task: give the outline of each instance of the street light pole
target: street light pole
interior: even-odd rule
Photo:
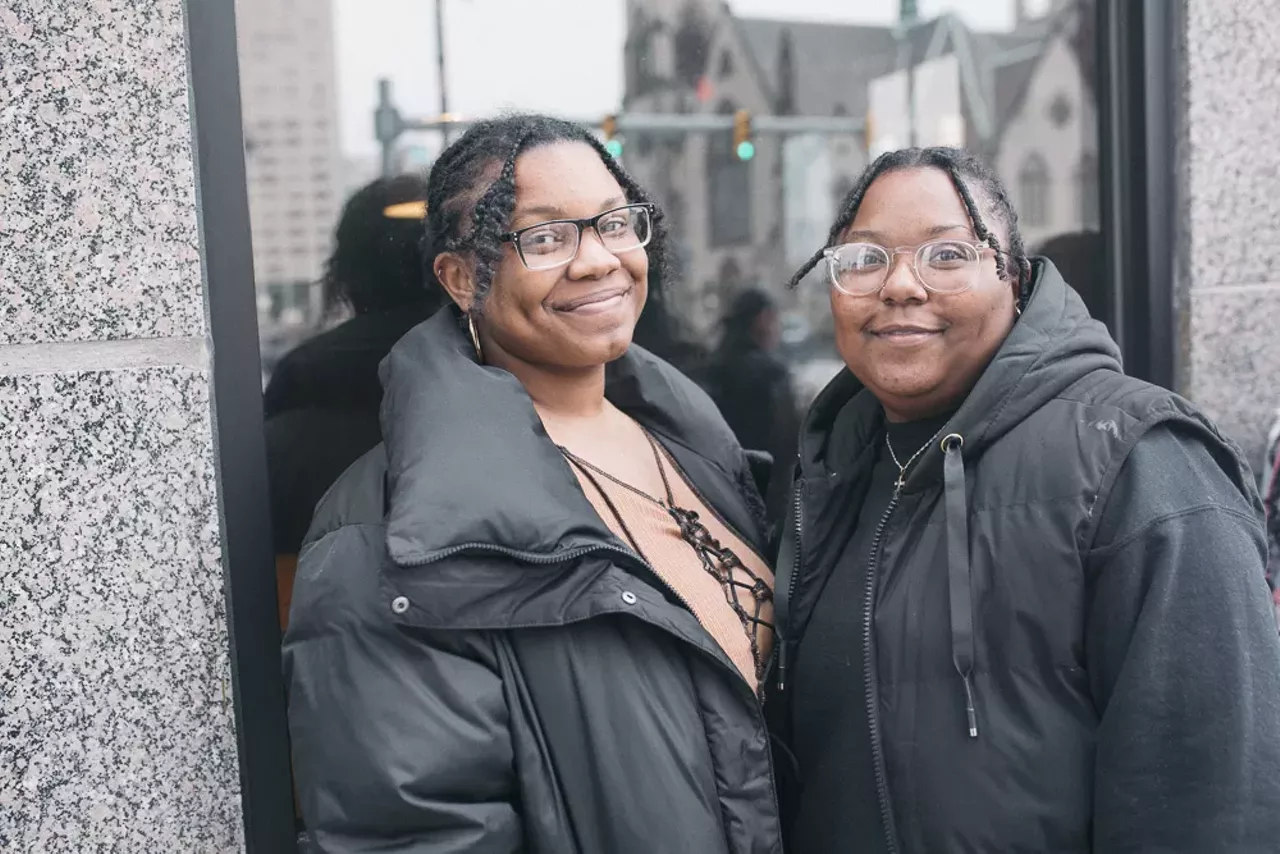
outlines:
[[[380,150],[381,176],[390,177],[393,172],[395,141],[404,129],[400,116],[392,101],[391,93],[392,87],[391,80],[381,77],[378,81],[378,100],[374,115],[374,123],[375,137],[379,144]]]
[[[908,147],[914,147],[918,145],[916,117],[915,66],[910,32],[918,17],[918,13],[916,0],[901,0],[898,31],[899,37],[899,64],[905,75],[908,138],[907,143]]]
[[[437,55],[437,64],[439,100],[439,110],[441,115],[449,115],[448,105],[446,70],[445,39],[443,10],[444,0],[435,0],[435,20]],[[447,127],[442,131],[444,147],[449,145],[450,137]]]

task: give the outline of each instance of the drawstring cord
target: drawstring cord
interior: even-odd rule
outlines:
[[[968,538],[965,472],[962,454],[964,440],[961,435],[952,433],[943,439],[941,445],[944,455],[944,482],[946,525],[946,542],[953,663],[963,682],[969,738],[978,738],[978,731],[973,687],[974,645],[973,616]]]

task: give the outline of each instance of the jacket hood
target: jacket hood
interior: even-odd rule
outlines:
[[[1046,257],[1033,259],[1033,290],[1030,300],[1000,348],[943,432],[963,436],[965,458],[976,456],[1045,404],[1085,376],[1102,368],[1121,372],[1121,355],[1104,324],[1091,318],[1083,302]],[[884,419],[881,407],[874,397],[846,368],[825,388],[812,405],[801,433],[800,454],[802,473],[807,477],[825,472],[833,438],[858,450],[876,438]],[[933,442],[907,480],[904,491],[916,491],[941,477],[942,447]]]
[[[379,369],[384,389],[381,418],[388,468],[387,544],[392,558],[401,565],[424,564],[472,547],[496,548],[549,558],[616,539],[591,506],[569,466],[546,433],[525,389],[511,373],[479,364],[453,308],[446,308],[410,332],[394,347]],[[704,392],[666,363],[635,345],[607,371],[606,396],[610,401],[666,441],[684,447],[732,475],[737,465],[735,438]]]

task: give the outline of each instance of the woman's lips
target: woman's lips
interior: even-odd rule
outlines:
[[[613,309],[630,294],[634,286],[625,286],[604,289],[553,305],[552,308],[558,312],[578,314],[594,314],[603,313]]]
[[[942,330],[933,328],[909,325],[892,325],[873,330],[869,330],[870,334],[888,344],[900,346],[914,346],[930,340],[942,334]]]

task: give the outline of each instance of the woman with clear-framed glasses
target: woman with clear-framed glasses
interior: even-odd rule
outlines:
[[[760,692],[772,645],[772,571],[762,552],[762,506],[744,453],[706,395],[676,370],[630,343],[654,273],[663,270],[665,237],[660,210],[586,129],[542,116],[514,116],[477,124],[440,155],[428,180],[425,247],[429,277],[454,304],[401,339],[382,366],[384,443],[346,473],[319,507],[300,560],[284,651],[292,744],[301,811],[315,849],[324,852],[565,852],[631,854],[665,851],[778,854],[781,834]]]
[[[788,854],[826,854],[857,838],[860,852],[1249,852],[1275,849],[1280,836],[1280,645],[1269,613],[1260,504],[1245,462],[1208,419],[1177,395],[1123,375],[1117,346],[1047,259],[1025,257],[1014,209],[1000,180],[973,156],[955,149],[908,149],[879,157],[848,196],[824,246],[795,277],[795,286],[816,266],[830,295],[838,346],[847,367],[814,402],[801,433],[799,469],[777,566],[777,661],[771,679],[770,718],[790,752],[783,792]]]

